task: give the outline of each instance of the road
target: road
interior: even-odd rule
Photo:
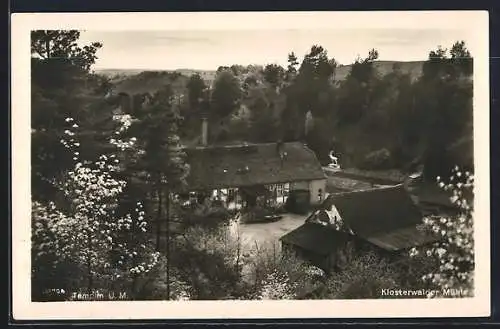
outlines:
[[[303,224],[308,215],[302,215],[285,213],[279,221],[267,223],[241,223],[232,227],[233,234],[238,234],[238,229],[244,250],[248,252],[255,248],[256,246],[261,247],[272,247],[273,243],[279,245],[279,238],[285,234],[295,229]]]

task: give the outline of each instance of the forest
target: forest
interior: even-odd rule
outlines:
[[[71,300],[72,292],[124,291],[131,300],[158,299],[297,299],[378,298],[382,287],[408,287],[425,289],[471,286],[473,273],[472,207],[460,198],[462,188],[471,188],[473,183],[472,114],[472,56],[463,41],[457,41],[448,49],[437,46],[421,64],[418,75],[403,69],[404,63],[394,62],[390,70],[380,73],[377,49],[368,50],[365,58],[356,58],[347,70],[321,45],[312,45],[300,63],[295,53],[289,52],[287,68],[274,64],[245,66],[231,63],[218,67],[210,79],[202,74],[183,75],[177,72],[143,72],[128,76],[101,75],[92,68],[103,45],[99,41],[86,45],[79,44],[79,30],[44,30],[31,33],[32,229],[32,300]],[[216,209],[216,219],[205,225],[194,224],[178,202],[178,193],[185,185],[189,169],[183,147],[199,143],[202,118],[209,118],[209,143],[217,144],[303,141],[325,166],[329,161],[328,154],[332,149],[339,156],[342,167],[375,171],[394,170],[410,173],[422,166],[425,179],[453,192],[462,211],[457,218],[442,218],[426,223],[450,238],[426,251],[415,249],[405,263],[394,266],[370,254],[353,259],[342,272],[330,274],[295,258],[281,256],[272,242],[269,246],[256,246],[252,253],[242,250],[240,237],[229,234],[227,227],[233,215],[225,209]],[[174,234],[170,224],[172,218],[184,228],[181,234]],[[61,296],[52,294],[54,288],[62,288],[66,293]],[[464,182],[452,178],[467,176]]]

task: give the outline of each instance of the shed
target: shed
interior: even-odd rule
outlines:
[[[395,254],[410,248],[423,245],[437,241],[441,237],[421,228],[423,215],[402,184],[394,186],[384,187],[361,191],[348,192],[330,195],[306,220],[305,224],[281,238],[282,242],[297,249],[306,249],[311,253],[317,255],[334,254],[338,252],[340,237],[349,237],[356,245],[365,248],[368,244],[385,253]],[[332,232],[332,230],[343,232],[343,236]],[[307,241],[314,241],[315,247]],[[320,253],[317,246],[322,246]]]

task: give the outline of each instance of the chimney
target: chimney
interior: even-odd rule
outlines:
[[[282,156],[283,152],[283,148],[284,144],[281,140],[276,143],[276,150],[279,155]]]
[[[276,145],[276,149],[279,156],[281,160],[281,166],[283,166],[284,159],[286,158],[287,154],[285,150],[284,149],[284,142],[280,141],[278,141]]]
[[[201,142],[202,146],[207,146],[208,144],[208,120],[205,116],[204,118],[203,116],[202,121]]]
[[[409,194],[413,201],[418,205],[420,201],[419,198],[420,190],[422,186],[422,178],[423,180],[422,172],[415,172],[406,177],[406,178],[404,182],[404,186],[406,190]]]

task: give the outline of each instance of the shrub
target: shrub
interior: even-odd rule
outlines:
[[[178,300],[176,301],[190,300],[193,293],[192,288],[189,284],[183,280],[180,272],[175,268],[169,267],[168,269],[166,257],[161,257],[156,267],[151,271],[140,281],[137,295],[138,299],[145,300],[145,299],[154,300]],[[167,269],[169,272],[169,280],[170,288],[167,284]]]
[[[249,298],[254,299],[301,299],[310,298],[324,274],[322,270],[303,261],[291,254],[281,252],[277,246],[275,244],[260,246],[256,245],[251,255],[246,260],[248,270],[245,278],[250,286],[250,291]]]
[[[191,288],[191,298],[205,300],[236,298],[240,297],[241,293],[241,245],[238,238],[232,235],[227,227],[222,227],[215,230],[208,230],[202,227],[193,227],[188,229],[185,233],[175,238],[170,249],[172,266],[178,271],[180,279],[187,283]]]
[[[392,164],[392,157],[391,153],[388,149],[385,148],[368,153],[364,158],[361,164],[361,169],[375,169],[373,170],[389,169]]]
[[[383,298],[382,289],[395,289],[401,286],[398,280],[398,274],[390,264],[373,253],[367,253],[358,257],[354,257],[342,271],[332,273],[327,280],[324,288],[319,297],[323,299],[365,299],[367,298],[374,299]]]

